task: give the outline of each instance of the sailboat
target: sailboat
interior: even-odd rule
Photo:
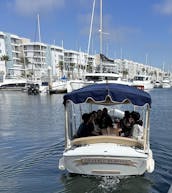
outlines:
[[[82,88],[82,87],[93,84],[98,83],[105,83],[107,79],[109,83],[117,83],[121,84],[130,85],[132,84],[128,81],[127,80],[123,80],[121,75],[117,73],[109,72],[103,72],[103,58],[109,59],[102,54],[103,52],[102,46],[103,38],[103,30],[102,13],[102,0],[100,2],[100,27],[99,31],[100,35],[100,61],[99,68],[100,68],[99,72],[97,72],[85,73],[82,80],[72,80],[68,81],[67,86],[67,92],[70,92],[76,89]],[[92,31],[92,27],[94,15],[95,4],[95,0],[93,2],[92,16],[91,19],[90,31],[88,45],[87,55],[89,56],[90,44]],[[87,60],[86,64],[88,62]]]

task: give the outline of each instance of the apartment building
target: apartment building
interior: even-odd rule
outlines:
[[[7,75],[9,74],[17,76],[25,75],[30,76],[42,76],[47,75],[49,66],[51,68],[51,72],[53,76],[60,78],[64,76],[68,78],[77,79],[82,77],[84,72],[93,72],[100,71],[100,67],[102,67],[102,71],[107,72],[109,71],[123,74],[124,78],[133,79],[134,75],[141,74],[147,74],[152,76],[153,80],[161,79],[165,72],[158,68],[133,61],[125,59],[110,59],[103,55],[97,55],[91,56],[81,51],[67,50],[62,47],[54,45],[50,45],[40,42],[31,42],[31,40],[26,38],[20,37],[16,35],[2,32],[0,32],[0,74]],[[2,56],[8,56],[8,60],[2,60]],[[100,65],[100,61],[102,61],[102,66]]]
[[[78,51],[69,50],[65,50],[64,53],[64,63],[65,73],[68,78],[76,79],[81,78],[82,78],[83,74],[87,71],[91,70],[91,69],[95,68],[95,60],[94,56],[89,56],[88,58],[88,54],[80,51],[76,52]]]
[[[50,45],[39,42],[26,42],[28,43],[23,43],[24,54],[25,62],[25,66],[27,70],[27,73],[36,77],[46,76],[48,73],[48,68],[51,67],[51,72],[53,76],[59,76],[60,78],[60,70],[59,65],[64,59],[63,49],[64,48],[53,45]]]
[[[20,76],[22,72],[21,69],[23,68],[21,63],[22,51],[21,45],[22,43],[22,38],[19,37],[19,36],[7,33],[1,32],[0,33],[0,59],[1,57],[0,65],[0,71],[7,75],[12,74],[10,75]],[[2,59],[3,56],[7,56],[9,57],[4,60]]]

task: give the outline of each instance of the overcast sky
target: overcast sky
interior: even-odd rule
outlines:
[[[103,35],[103,53],[112,58],[124,58],[133,60],[138,62],[145,63],[162,68],[163,64],[164,64],[166,70],[172,71],[172,0],[103,0],[103,31],[107,33]],[[61,46],[63,40],[64,48],[69,49],[87,51],[89,33],[93,0],[0,0],[0,31],[7,32],[31,39],[33,41],[38,41],[37,14],[40,15],[41,40],[43,43],[54,44]],[[96,7],[94,17],[93,30],[90,54],[99,53],[99,16],[100,12],[99,5],[99,0],[96,0]]]

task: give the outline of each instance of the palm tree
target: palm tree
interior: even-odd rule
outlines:
[[[28,59],[29,58],[22,57],[21,56],[20,61],[23,67],[24,71],[24,75],[26,78],[27,75],[26,70],[28,67],[29,62],[30,63]]]
[[[70,63],[70,71],[72,71],[72,79],[74,78],[74,74],[73,71],[74,73],[75,63]]]
[[[7,61],[9,61],[9,56],[7,55],[2,55],[0,59],[1,61],[5,61],[5,69],[7,75]]]
[[[58,65],[60,72],[61,70],[61,72],[62,77],[64,73],[63,72],[64,68],[63,61],[59,61],[59,65]]]
[[[87,70],[88,72],[92,72],[93,71],[92,67],[90,63],[88,63],[87,66]]]
[[[125,68],[122,72],[123,76],[123,78],[127,78],[128,72],[127,68],[126,70]]]
[[[143,75],[144,74],[146,69],[143,67],[142,70]]]

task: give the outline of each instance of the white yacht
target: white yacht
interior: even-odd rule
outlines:
[[[157,79],[154,83],[154,88],[162,88],[162,82],[158,80]]]
[[[154,84],[153,84],[150,76],[144,75],[136,75],[136,77],[135,75],[132,83],[132,87],[133,86],[140,88],[144,90],[150,90],[154,88]]]
[[[131,82],[127,81],[128,80],[123,80],[121,75],[116,73],[86,73],[84,76],[83,80],[74,80],[68,81],[67,86],[67,92],[70,92],[77,89],[81,88],[85,86],[97,83],[97,84],[102,83],[106,83],[108,80],[108,83],[115,83],[127,85],[131,85]]]
[[[162,82],[162,88],[170,88],[171,87],[171,83],[169,77],[168,76],[164,76]]]
[[[67,91],[67,80],[55,80],[57,81],[53,81],[49,87],[49,93],[51,94],[66,93]]]
[[[85,75],[85,79],[87,82],[91,81],[89,82],[100,83],[106,83],[108,80],[108,83],[114,83],[127,85],[131,85],[131,82],[122,79],[122,75],[115,73],[88,73],[86,74]]]
[[[0,80],[0,90],[8,90],[19,91],[23,89],[24,88],[25,88],[27,81],[26,79],[20,77],[16,77],[10,76],[9,77],[5,77],[5,79],[3,76]]]
[[[83,79],[78,79],[74,80],[68,80],[66,85],[67,89],[67,91],[68,93],[73,91],[74,90],[79,89],[90,84],[91,84],[91,82],[87,82]]]

